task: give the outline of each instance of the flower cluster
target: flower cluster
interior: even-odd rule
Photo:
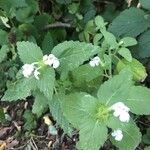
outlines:
[[[95,67],[99,65],[101,65],[103,68],[104,64],[98,56],[97,56],[93,58],[92,58],[90,62],[89,63],[91,67]]]
[[[121,141],[123,137],[123,134],[121,130],[119,129],[115,130],[110,134],[115,138],[116,141]]]
[[[113,110],[114,110],[113,116],[114,115],[115,117],[119,117],[119,120],[122,122],[129,122],[130,118],[129,112],[130,110],[125,104],[121,102],[119,102],[115,103],[114,105],[112,105],[110,109]]]
[[[44,64],[51,66],[54,68],[58,68],[60,64],[59,60],[52,54],[48,55],[44,55],[43,57],[43,60]]]
[[[22,67],[22,73],[24,76],[24,77],[28,78],[32,75],[34,75],[34,77],[38,80],[39,80],[39,76],[40,74],[39,69],[42,68],[38,66],[39,62],[35,62],[31,64],[24,64]],[[48,55],[44,55],[43,58],[43,63],[46,65],[52,66],[54,68],[58,68],[60,64],[59,60],[52,54]]]
[[[94,67],[99,65],[100,63],[101,62],[99,57],[97,56],[93,58],[89,63],[91,67]]]

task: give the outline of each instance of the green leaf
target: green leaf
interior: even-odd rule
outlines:
[[[37,124],[37,123],[34,116],[30,110],[26,110],[23,115],[24,120],[25,118],[25,123],[23,127],[24,127],[24,129],[29,131],[30,132],[34,129],[36,128]]]
[[[99,45],[100,43],[100,41],[102,38],[103,37],[102,34],[98,33],[96,34],[95,35],[93,41],[94,45]]]
[[[73,1],[71,0],[56,0],[57,3],[64,4],[69,4]]]
[[[39,10],[39,4],[37,0],[26,0],[26,2],[28,5],[29,8],[30,6],[31,12],[32,14],[36,14]]]
[[[105,40],[112,50],[113,49],[118,48],[118,45],[116,41],[116,37],[111,33],[104,30],[103,32],[101,29],[101,31],[104,36]]]
[[[123,42],[122,46],[127,47],[136,45],[137,43],[136,39],[135,39],[131,37],[125,37],[121,39],[120,42]]]
[[[148,0],[139,0],[139,1],[142,6],[143,7],[150,10],[150,1]]]
[[[130,50],[126,48],[123,47],[119,49],[118,53],[128,61],[131,62],[132,60],[132,56]]]
[[[109,27],[109,31],[116,35],[117,36],[126,36],[124,35],[128,36],[135,37],[137,36],[144,31],[149,27],[149,22],[147,18],[146,19],[146,14],[141,9],[135,8],[131,8],[129,9],[128,9],[120,13],[120,15],[114,19],[112,23]]]
[[[17,42],[17,47],[18,53],[20,58],[23,63],[31,63],[36,62],[42,60],[43,55],[41,50],[40,47],[39,47],[35,44],[31,42],[27,42],[23,41],[24,42]]]
[[[35,16],[34,23],[34,25],[39,32],[42,31],[43,34],[43,30],[46,25],[50,22],[51,22],[51,16],[47,14],[43,13],[40,15]]]
[[[73,78],[76,80],[78,80],[78,82],[82,82],[83,81],[88,82],[102,75],[103,71],[103,68],[102,70],[101,66],[92,67],[88,64],[84,64],[86,65],[83,65],[75,69],[72,73]]]
[[[33,22],[33,18],[31,15],[29,18],[29,16],[31,13],[31,8],[29,7],[23,7],[25,8],[21,8],[16,11],[16,18],[19,22],[23,22],[28,23]]]
[[[18,7],[26,7],[27,5],[26,0],[11,0],[13,5],[13,6]]]
[[[48,100],[47,99],[41,92],[37,91],[35,93],[34,91],[35,100],[34,98],[34,103],[32,107],[32,113],[36,114],[39,118],[45,111],[48,106]]]
[[[95,98],[90,95],[86,93],[74,93],[63,97],[62,100],[63,98],[62,106],[63,112],[66,117],[72,125],[78,128],[84,123],[91,118],[94,118],[96,111],[97,107],[96,98]],[[96,120],[95,121],[96,123]]]
[[[99,89],[97,95],[100,101],[101,102],[102,102],[107,105],[111,105],[119,101],[126,101],[126,100],[128,97],[128,93],[129,93],[132,82],[132,77],[130,71],[127,69],[122,70],[119,75],[116,75],[112,78],[102,84]]]
[[[57,124],[63,129],[64,133],[71,135],[72,129],[70,124],[66,118],[63,114],[63,112],[61,106],[61,95],[54,95],[53,98],[53,100],[49,103],[50,111],[54,119],[55,121],[56,119]]]
[[[101,16],[97,16],[95,19],[95,22],[96,26],[100,28],[100,29],[105,27],[105,23],[103,18]]]
[[[4,101],[16,101],[20,99],[21,101],[21,99],[25,99],[26,97],[31,95],[31,89],[34,87],[32,86],[36,83],[34,83],[32,78],[26,79],[28,78],[25,78],[21,79],[16,81],[16,82],[9,85],[7,90],[6,90],[4,95],[1,100]]]
[[[103,145],[107,138],[107,127],[99,122],[96,118],[98,102],[97,99],[90,95],[86,93],[72,93],[72,94],[64,96],[63,99],[62,103],[62,107],[64,114],[69,121],[71,123],[80,130],[79,133],[79,141],[78,146],[77,144],[78,149],[89,150],[97,150]]]
[[[0,29],[0,40],[1,38],[0,43],[1,46],[7,44],[8,40],[8,36],[6,31]]]
[[[117,71],[121,71],[123,69],[127,67],[130,68],[131,71],[133,75],[133,78],[134,80],[140,82],[138,81],[143,82],[147,76],[146,70],[142,63],[141,63],[137,60],[133,58],[132,61],[133,62],[130,62],[124,59],[119,61],[117,65]]]
[[[7,45],[3,45],[0,50],[0,64],[7,56],[8,51],[9,53],[9,47]]]
[[[125,102],[130,109],[131,111],[132,112],[139,115],[149,115],[150,113],[150,89],[146,88],[147,87],[138,86],[134,86],[130,89],[129,96],[126,102]]]
[[[101,124],[97,121],[98,122],[95,122],[89,119],[85,122],[84,122],[80,128],[79,135],[79,142],[77,143],[77,147],[78,149],[87,150],[99,150],[100,148],[104,143],[107,139],[107,128],[106,126]]]
[[[141,58],[145,58],[150,57],[150,30],[148,30],[142,34],[139,38],[137,48],[139,55]]]
[[[26,1],[24,0],[1,0],[0,2],[0,6],[5,10],[7,8],[12,9],[12,7],[17,8],[22,7],[26,7],[27,5]]]
[[[49,101],[53,100],[52,99],[54,86],[55,78],[55,73],[54,69],[50,67],[45,67],[47,68],[43,68],[43,71],[41,68],[40,72],[41,74],[39,78],[41,78],[37,81],[37,85],[39,89],[45,96],[48,100]]]
[[[59,44],[53,48],[52,52],[55,56],[59,58],[60,62],[61,66],[60,64],[59,70],[62,72],[62,76],[65,77],[68,73],[68,72],[73,70],[86,61],[90,59],[89,58],[96,54],[100,51],[100,47],[92,45],[93,44],[88,44],[83,42],[73,41],[66,41],[64,42]]]
[[[135,150],[136,148],[139,144],[141,140],[141,134],[139,130],[139,129],[134,122],[135,121],[131,121],[128,123],[121,123],[121,127],[120,125],[119,130],[120,128],[123,132],[123,139],[120,141],[113,140],[115,139],[112,136],[111,140],[113,144],[121,150]],[[119,128],[113,127],[114,131],[115,130]],[[116,123],[117,125],[117,122]]]
[[[48,53],[50,53],[52,49],[54,46],[54,42],[52,36],[50,32],[48,32],[45,36],[43,41],[42,44],[42,50],[43,50]]]

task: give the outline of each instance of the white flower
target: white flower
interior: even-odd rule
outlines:
[[[98,66],[101,62],[100,58],[97,56],[93,58],[89,63],[91,67],[93,67]]]
[[[30,74],[31,75],[34,70],[34,65],[32,64],[24,64],[22,67],[23,71],[22,69],[22,72],[24,76],[24,77],[29,78]]]
[[[129,122],[130,118],[130,117],[129,113],[124,111],[124,113],[123,111],[119,117],[119,120],[122,122]]]
[[[37,80],[39,80],[39,78],[40,72],[38,70],[40,69],[37,69],[34,71],[34,75]]]
[[[58,59],[56,59],[52,62],[54,63],[52,65],[54,69],[55,67],[55,69],[59,67],[60,63]]]
[[[113,115],[116,117],[119,117],[119,120],[122,122],[129,122],[130,118],[129,111],[131,110],[124,104],[125,103],[119,102],[117,103],[116,103],[110,107],[111,110],[115,110],[114,111]]]
[[[127,111],[127,112],[131,110],[122,102],[118,102],[116,103],[110,107],[114,110],[116,110],[117,109]]]
[[[48,55],[44,55],[43,58],[43,62],[47,65],[52,66],[54,68],[58,68],[60,64],[59,60],[52,54],[51,53],[48,57]]]
[[[119,129],[115,130],[113,130],[115,131],[110,134],[115,138],[116,141],[121,141],[123,137],[122,131]]]

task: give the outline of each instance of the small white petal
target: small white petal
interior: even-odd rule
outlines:
[[[40,71],[39,73],[38,69],[37,69],[34,71],[34,75],[37,80],[39,80]]]
[[[43,61],[47,61],[48,57],[48,55],[44,55],[43,57]]]
[[[123,137],[122,131],[119,129],[115,130],[110,134],[115,138],[116,141],[121,141]]]
[[[91,67],[94,67],[99,65],[100,63],[100,58],[97,56],[93,58],[89,63]]]
[[[94,61],[90,61],[89,63],[91,67],[95,67],[96,66]]]
[[[128,112],[126,112],[122,113],[119,117],[120,121],[123,122],[129,122],[130,118],[130,116]]]
[[[34,65],[32,64],[24,64],[22,67],[22,75],[23,73],[24,77],[29,78],[29,77],[32,73],[34,70]]]
[[[115,137],[116,142],[117,141],[121,141],[123,137],[123,134],[121,134]]]
[[[130,110],[125,104],[121,102],[118,102],[116,103],[109,108],[112,110],[114,110],[113,116],[114,115],[115,117],[119,117],[119,120],[122,122],[129,122],[130,118],[129,112]]]
[[[120,111],[116,110],[118,111],[114,111],[113,115],[116,117],[119,117],[120,115]]]
[[[53,63],[53,68],[58,68],[60,64],[59,60],[57,59],[55,59]]]

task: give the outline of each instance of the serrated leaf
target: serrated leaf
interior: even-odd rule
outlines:
[[[27,78],[23,78],[8,86],[8,89],[6,90],[4,95],[1,100],[4,101],[15,101],[23,99],[27,98],[26,97],[31,95],[31,91],[33,84],[34,84],[36,83],[32,82],[32,78],[26,79]]]
[[[39,47],[35,44],[31,42],[27,42],[23,41],[24,42],[17,42],[17,47],[18,53],[20,58],[23,63],[31,63],[36,62],[42,60],[43,55],[41,50],[40,47]]]
[[[92,67],[88,64],[84,64],[86,65],[83,65],[79,67],[72,72],[72,77],[79,82],[84,82],[82,81],[88,82],[102,75],[103,71],[103,68],[102,70],[101,66]]]
[[[81,127],[80,126],[79,137],[79,142],[77,143],[77,147],[78,149],[87,150],[99,150],[101,146],[102,146],[107,139],[107,128],[106,126],[101,124],[97,121],[98,122],[95,122],[89,119],[87,122],[83,123]]]
[[[60,102],[61,102],[61,95],[56,95],[52,98],[54,99],[49,103],[50,111],[54,119],[55,121],[56,119],[57,124],[63,129],[64,133],[69,134],[67,135],[71,135],[72,129],[71,125],[70,124],[66,118],[63,114],[63,113]]]
[[[53,68],[49,67],[45,67],[45,68],[42,69],[44,70],[40,70],[40,74],[42,74],[38,77],[41,78],[37,81],[37,85],[39,89],[45,96],[48,100],[49,101],[53,100],[52,99],[54,86],[55,78],[55,72]]]
[[[122,38],[120,42],[123,42],[122,46],[123,45],[125,47],[127,47],[132,46],[137,44],[137,43],[136,39],[135,39],[131,37],[126,37]]]
[[[39,118],[42,114],[43,113],[45,112],[46,108],[48,108],[48,100],[47,99],[41,92],[37,91],[35,93],[34,91],[35,100],[34,98],[34,103],[32,107],[32,113],[36,114]]]
[[[83,42],[73,41],[66,41],[64,42],[59,44],[53,48],[52,52],[55,56],[59,58],[60,62],[61,65],[60,65],[59,69],[65,77],[69,71],[71,71],[76,68],[91,57],[96,54],[100,51],[100,47],[92,45],[93,44],[88,44]]]
[[[116,75],[112,78],[102,84],[99,89],[97,95],[100,101],[107,105],[111,105],[119,101],[126,101],[127,97],[128,99],[128,94],[131,86],[132,84],[132,76],[129,70],[127,69],[123,70],[119,75]]]
[[[74,93],[63,97],[62,107],[64,114],[69,121],[69,122],[73,124],[73,126],[77,127],[78,128],[85,122],[90,118],[95,116],[95,111],[97,107],[96,98],[95,98],[90,95],[86,93]]]
[[[130,50],[124,47],[123,47],[119,49],[118,53],[124,58],[128,61],[131,62],[132,60],[132,56]]]
[[[128,36],[135,37],[137,36],[144,31],[149,27],[149,22],[147,18],[146,19],[146,15],[143,10],[136,8],[131,8],[129,9],[128,9],[120,13],[120,15],[114,19],[112,23],[109,27],[109,31],[116,35],[117,36],[126,36],[124,35]]]
[[[143,7],[150,10],[150,0],[139,0],[139,1],[142,6]]]
[[[120,141],[113,140],[115,139],[112,136],[111,140],[113,144],[121,150],[135,150],[136,148],[139,144],[141,140],[141,134],[139,130],[139,129],[134,122],[134,121],[131,120],[129,123],[121,123],[121,125],[119,120],[119,122],[115,120],[114,126],[110,126],[110,128],[112,128],[114,130],[118,129],[118,128],[122,130],[123,134],[123,139]]]
[[[147,87],[138,86],[134,86],[130,89],[129,96],[126,102],[125,102],[127,105],[131,110],[131,112],[132,112],[139,115],[149,115],[150,113],[150,89],[146,88]]]
[[[48,32],[45,36],[43,41],[42,44],[42,48],[45,52],[50,53],[52,49],[54,46],[54,42],[52,36],[50,32]]]
[[[80,130],[79,133],[79,142],[77,146],[77,148],[85,150],[98,150],[104,143],[107,138],[107,127],[99,122],[96,118],[95,115],[96,117],[98,103],[97,99],[90,95],[86,93],[73,93],[69,95],[63,97],[62,106],[64,114],[69,121],[69,122],[73,124],[73,126]],[[92,136],[92,140],[91,138]]]
[[[3,45],[0,50],[0,63],[6,58],[7,54],[9,51],[9,47],[7,45]]]
[[[142,34],[139,38],[137,48],[139,55],[141,58],[145,58],[150,57],[150,30],[148,30]]]
[[[101,29],[101,31],[104,36],[106,43],[111,47],[109,48],[114,49],[118,47],[118,45],[116,41],[116,37],[111,33],[104,30],[103,32]]]

